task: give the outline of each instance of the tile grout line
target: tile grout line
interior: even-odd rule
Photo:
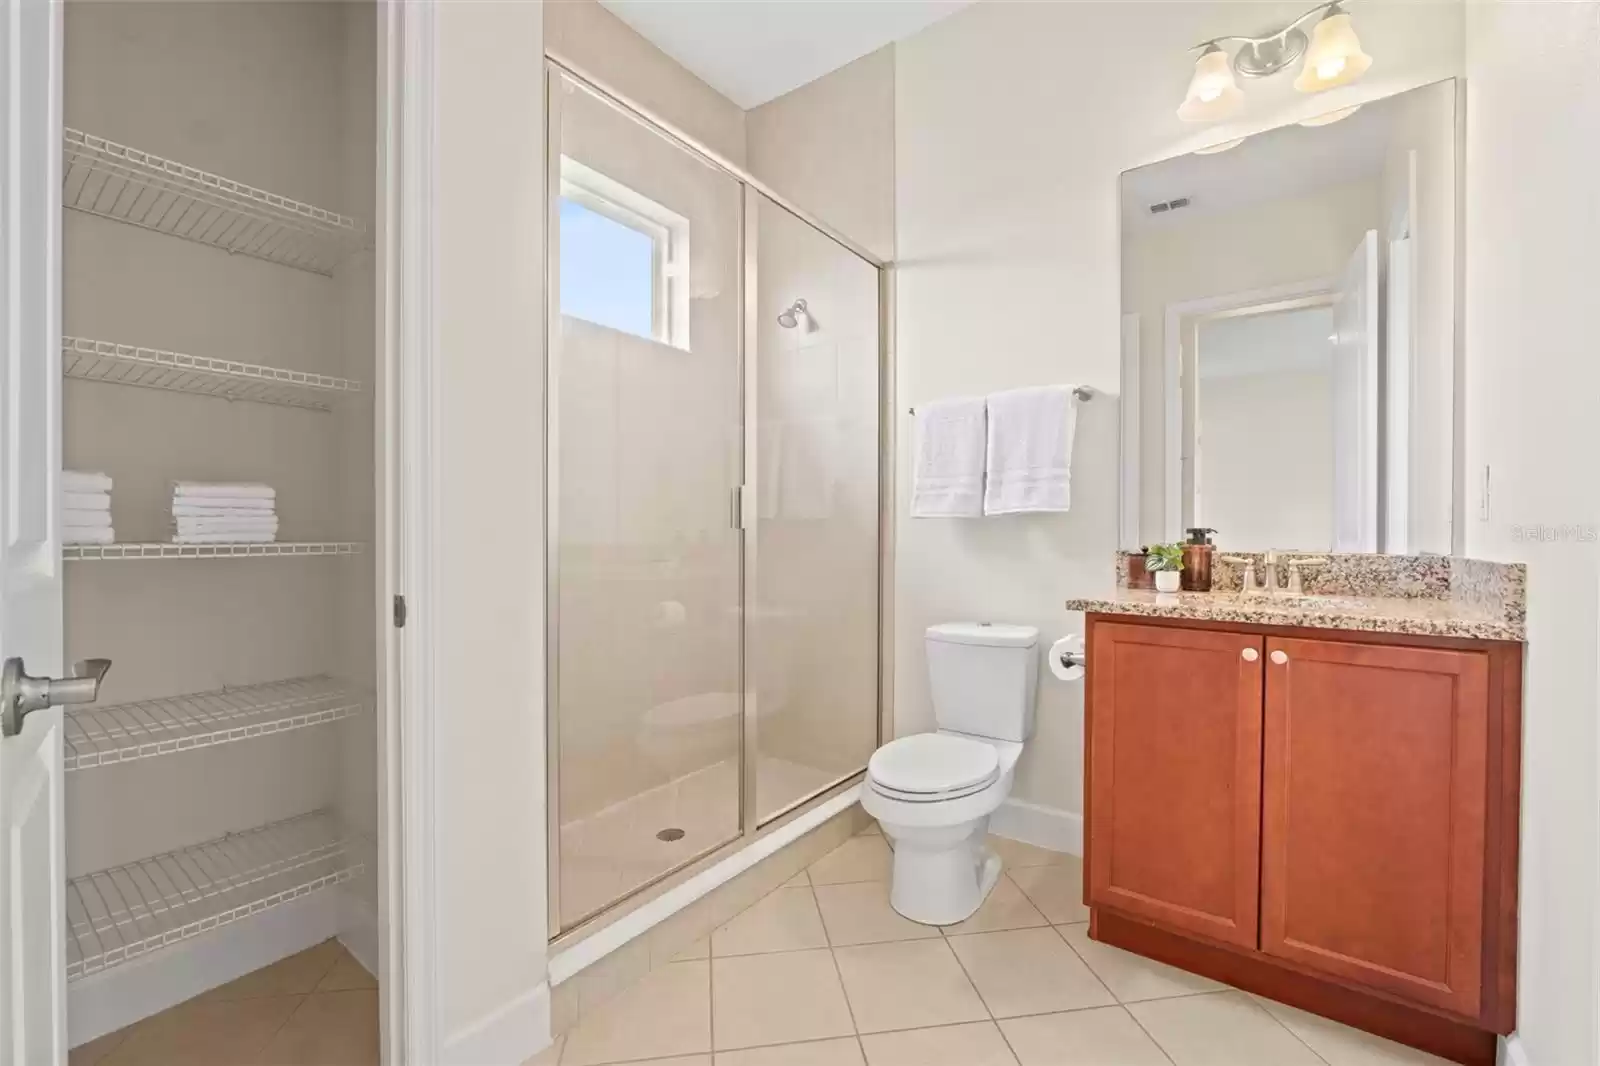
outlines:
[[[1133,1022],[1146,1036],[1168,1062],[1175,1064],[1175,1061],[1165,1047],[1131,1010],[1127,1004],[1122,1004],[1118,1001],[1121,1008]]]
[[[1263,1006],[1250,994],[1241,989],[1232,989],[1247,1000],[1251,1006],[1260,1011],[1286,1031],[1312,1054],[1314,1058],[1323,1063],[1328,1065],[1328,1060],[1312,1047],[1272,1012]]]

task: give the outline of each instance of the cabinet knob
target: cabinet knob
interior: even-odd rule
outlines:
[[[1257,650],[1253,648],[1244,648],[1241,653],[1241,657],[1248,662],[1254,662],[1259,658]]]
[[[1281,665],[1287,663],[1288,659],[1287,653],[1281,650],[1274,650],[1270,655],[1270,659],[1274,664]]]

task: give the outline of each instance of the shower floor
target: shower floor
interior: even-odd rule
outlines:
[[[567,928],[708,850],[734,839],[740,831],[738,762],[730,759],[644,792],[596,813],[563,825],[560,831],[560,912],[562,928]],[[761,756],[757,762],[757,810],[763,815],[782,809],[834,783],[841,775],[779,758]]]

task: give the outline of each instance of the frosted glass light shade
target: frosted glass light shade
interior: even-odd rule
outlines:
[[[1184,101],[1177,111],[1178,118],[1187,122],[1208,122],[1228,117],[1237,111],[1243,101],[1243,94],[1236,83],[1227,52],[1213,45],[1196,60],[1195,70]]]
[[[1319,92],[1350,83],[1360,78],[1371,66],[1372,58],[1363,51],[1348,14],[1335,8],[1315,26],[1302,68],[1294,83],[1295,89],[1307,93]]]

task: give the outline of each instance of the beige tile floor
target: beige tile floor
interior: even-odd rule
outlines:
[[[991,839],[1006,864],[1004,876],[979,912],[958,926],[935,929],[904,920],[888,906],[889,850],[880,835],[858,836],[597,1011],[528,1066],[600,1066],[631,1061],[653,1066],[1420,1066],[1445,1066],[1442,1060],[1089,940],[1077,858],[1006,840]]]
[[[377,1066],[379,1059],[378,983],[334,940],[330,940],[72,1051],[68,1066]]]

